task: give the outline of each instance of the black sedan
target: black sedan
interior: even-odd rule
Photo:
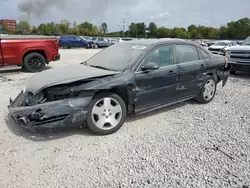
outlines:
[[[44,71],[34,76],[29,80],[25,91],[23,91],[17,96],[15,100],[10,100],[9,111],[17,123],[26,128],[35,131],[50,131],[54,129],[61,129],[66,127],[87,125],[91,131],[97,134],[110,134],[115,132],[123,125],[127,115],[134,114],[139,114],[157,109],[173,104],[191,99],[195,99],[201,103],[208,103],[214,98],[217,85],[221,81],[223,86],[226,84],[229,73],[226,69],[226,62],[223,56],[214,55],[199,45],[192,42],[181,40],[159,40],[155,39],[153,40],[139,40],[122,43],[118,43],[100,52],[85,62],[81,63],[77,65],[60,68],[56,68]]]

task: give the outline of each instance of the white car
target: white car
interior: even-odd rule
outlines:
[[[131,41],[135,39],[131,38],[119,38],[118,41],[119,42]]]
[[[238,45],[235,41],[231,41],[226,40],[222,41],[218,41],[214,44],[209,47],[208,50],[212,52],[214,54],[222,55],[225,56],[226,50],[230,47],[234,46],[238,46]]]

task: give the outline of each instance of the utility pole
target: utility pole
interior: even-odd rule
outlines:
[[[124,15],[122,18],[122,23],[121,21],[120,27],[122,27],[121,30],[122,28],[123,36],[125,36],[126,25],[127,23]]]

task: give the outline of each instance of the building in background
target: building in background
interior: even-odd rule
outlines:
[[[1,18],[0,23],[1,30],[3,33],[5,26],[7,30],[10,31],[16,31],[17,29],[17,24],[16,20],[6,19],[2,19]]]

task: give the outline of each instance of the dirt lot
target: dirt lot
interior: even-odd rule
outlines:
[[[217,94],[212,102],[206,105],[200,105],[193,101],[189,101],[142,116],[135,118],[129,118],[125,124],[117,133],[107,136],[94,136],[89,131],[82,129],[77,129],[48,134],[34,134],[19,128],[8,115],[7,106],[10,97],[15,97],[24,87],[26,82],[33,74],[12,70],[0,70],[0,171],[0,188],[59,188],[124,187],[230,187],[245,188],[250,187],[250,76],[242,74],[231,78],[223,89],[219,83]],[[51,63],[51,67],[63,66],[78,63],[93,55],[98,50],[75,50],[61,50],[62,60]]]

